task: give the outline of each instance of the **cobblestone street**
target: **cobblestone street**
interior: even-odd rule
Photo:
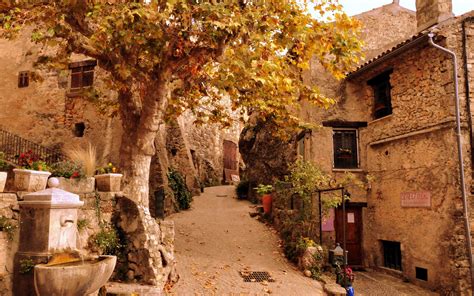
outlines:
[[[356,272],[356,280],[354,284],[356,295],[361,296],[410,296],[414,295],[419,296],[433,296],[438,294],[429,291],[409,283],[404,282],[400,279],[379,272],[368,271],[364,272]]]
[[[172,290],[171,295],[263,295],[267,294],[278,295],[323,295],[321,284],[304,276],[290,264],[286,260],[280,253],[277,234],[268,227],[249,216],[251,203],[244,201],[240,201],[234,198],[234,187],[228,186],[206,188],[204,194],[194,198],[191,210],[181,212],[169,218],[175,221],[176,237],[176,252],[180,280]],[[239,271],[267,271],[276,282],[244,282]]]

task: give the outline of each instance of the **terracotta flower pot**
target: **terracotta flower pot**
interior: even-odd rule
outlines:
[[[270,194],[266,194],[262,196],[262,203],[264,211],[265,214],[269,214],[271,213],[272,205],[272,195]]]
[[[108,173],[110,174],[106,174],[96,175],[95,178],[98,191],[105,192],[119,192],[121,189],[121,180],[123,175],[122,174],[112,173]]]
[[[33,192],[40,191],[45,189],[47,184],[48,178],[52,173],[45,171],[39,171],[23,169],[14,169],[14,181],[15,187],[17,191],[22,191]]]

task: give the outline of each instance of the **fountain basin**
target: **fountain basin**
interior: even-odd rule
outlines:
[[[104,255],[91,260],[60,264],[55,265],[41,264],[35,265],[34,270],[34,279],[35,289],[38,296],[44,296],[51,295],[60,296],[87,295],[97,291],[106,283],[112,274],[116,264],[117,257]]]

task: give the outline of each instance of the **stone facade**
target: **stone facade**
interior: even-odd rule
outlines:
[[[101,231],[103,225],[108,224],[117,225],[121,231],[134,229],[130,242],[135,247],[134,252],[124,251],[127,256],[119,258],[116,270],[112,278],[122,280],[135,281],[139,280],[148,284],[162,288],[166,282],[173,282],[177,280],[177,275],[175,271],[174,248],[174,225],[172,221],[166,220],[159,220],[158,225],[148,212],[139,209],[119,194],[111,192],[80,193],[80,199],[85,202],[78,212],[78,221],[84,225],[78,228],[77,237],[77,248],[87,254],[99,254],[100,250],[93,241],[94,236]],[[0,253],[0,287],[1,295],[12,295],[12,285],[14,265],[14,256],[18,248],[18,227],[13,232],[14,236],[12,241],[7,231],[0,231],[0,245],[3,249]],[[0,216],[7,218],[12,225],[19,226],[19,211],[18,202],[25,193],[0,193]],[[118,207],[128,207],[126,213],[130,215],[141,213],[147,216],[143,219],[146,225],[139,225],[127,223],[127,218],[118,214]],[[154,245],[146,246],[145,254],[139,254],[139,247],[142,242],[148,242]],[[154,270],[155,274],[148,274],[149,270]],[[150,236],[148,240],[143,238],[143,235]],[[154,267],[149,268],[147,261]],[[161,262],[164,257],[165,267]]]
[[[376,267],[443,294],[469,295],[470,283],[469,263],[466,248],[466,233],[463,221],[463,205],[461,197],[458,156],[456,142],[455,123],[454,88],[451,59],[440,51],[428,45],[427,38],[423,41],[390,58],[373,60],[347,78],[339,91],[340,95],[336,108],[331,111],[310,114],[311,120],[326,122],[326,127],[312,131],[308,157],[336,176],[345,171],[351,171],[362,178],[367,174],[374,178],[367,191],[350,189],[351,199],[348,205],[362,203],[362,220],[361,257],[364,266]],[[367,126],[351,127],[357,130],[358,167],[351,170],[334,168],[333,132],[339,128],[347,128],[352,123],[367,122]],[[466,171],[466,184],[471,184],[470,133],[472,129],[467,111],[471,103],[467,104],[464,87],[463,66],[458,64],[461,106],[462,138]],[[373,78],[389,70],[391,105],[391,114],[378,119],[374,117],[375,103],[374,91],[370,83]],[[461,17],[439,25],[436,42],[462,56]],[[401,266],[391,268],[386,262],[389,251],[385,249],[388,243],[399,245]],[[416,199],[424,196],[429,204],[414,205],[406,201],[406,197]],[[468,48],[473,45],[472,32],[473,25],[467,24]],[[474,59],[469,54],[467,58],[468,70]]]
[[[97,148],[100,163],[109,163],[120,164],[119,150],[122,136],[121,119],[114,115],[114,108],[105,108],[94,100],[71,90],[71,70],[51,70],[38,66],[37,62],[53,52],[46,51],[29,40],[30,30],[24,30],[16,40],[0,40],[0,65],[4,70],[0,80],[0,126],[12,133],[49,148],[61,148],[73,146],[85,146],[90,142]],[[157,136],[155,146],[159,147],[154,158],[150,179],[151,205],[154,201],[154,194],[157,188],[167,188],[166,174],[170,165],[186,177],[188,187],[194,194],[198,194],[200,185],[219,185],[223,179],[223,141],[228,138],[236,142],[241,129],[238,123],[228,129],[223,129],[218,126],[193,126],[194,119],[190,113],[185,113],[173,124],[163,124]],[[109,78],[97,65],[94,69],[94,90],[111,100],[117,95],[108,89],[105,82]],[[19,76],[22,71],[29,71],[29,86],[19,88]],[[72,55],[71,62],[91,60],[84,56]],[[165,201],[167,214],[173,211],[173,200]],[[172,155],[176,148],[180,153]]]
[[[355,223],[361,223],[360,250],[361,265],[377,268],[443,294],[460,295],[470,295],[470,274],[460,186],[458,155],[456,144],[454,90],[451,59],[439,50],[429,46],[427,37],[416,41],[416,14],[406,10],[393,3],[356,16],[364,25],[363,38],[366,42],[365,51],[369,62],[340,83],[334,80],[314,62],[304,78],[308,84],[320,86],[323,93],[337,99],[336,106],[326,111],[312,108],[304,104],[299,116],[306,121],[321,125],[300,138],[300,143],[288,147],[283,153],[289,153],[289,149],[294,149],[306,159],[312,161],[339,180],[347,170],[366,183],[366,188],[348,187],[352,199],[347,204],[349,209],[357,208],[361,211],[360,222],[356,216]],[[472,173],[471,144],[472,123],[473,71],[474,25],[471,14],[447,20],[436,28],[435,42],[455,52],[458,57],[458,65],[461,107],[462,139],[466,172],[465,182],[470,186]],[[341,129],[357,131],[357,166],[351,169],[335,168],[334,147],[334,132]],[[391,104],[391,114],[380,118],[374,118],[375,103],[374,90],[369,82],[382,73],[389,73]],[[387,245],[399,246],[401,266],[392,268],[385,261],[389,253]],[[323,232],[323,243],[333,249],[337,238],[338,219],[332,218],[335,230]],[[469,17],[471,21],[466,22],[467,57],[463,59],[462,22]],[[277,224],[289,209],[281,208],[274,211]],[[435,3],[437,9],[449,5],[448,1],[416,1]],[[470,89],[466,92],[465,69],[469,69]],[[430,17],[431,10],[427,7],[418,18]],[[412,205],[410,199],[425,200],[425,204]],[[392,57],[383,55],[386,50],[397,51]],[[318,242],[320,236],[315,232],[313,239]],[[266,154],[265,149],[261,147],[260,154]],[[396,50],[405,44],[409,44],[404,49]],[[466,101],[466,93],[470,94],[470,100]],[[367,176],[374,180],[367,183]]]

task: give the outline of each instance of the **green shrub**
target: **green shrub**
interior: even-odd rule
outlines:
[[[109,255],[114,255],[118,253],[122,246],[119,236],[116,229],[111,225],[103,225],[100,231],[92,237],[92,242],[98,247],[102,254]]]
[[[176,201],[177,201],[179,209],[177,210],[184,210],[189,209],[192,201],[192,196],[186,185],[185,181],[182,175],[177,171],[172,168],[170,168],[167,175],[169,183],[169,185],[173,192]]]
[[[0,216],[0,231],[6,232],[7,234],[8,240],[13,240],[16,228],[18,227],[10,221],[12,220],[8,218],[3,216]]]
[[[85,219],[78,219],[77,222],[77,228],[79,232],[82,232],[89,224],[89,220]]]
[[[19,271],[20,274],[26,274],[33,270],[33,269],[35,265],[32,259],[28,258],[24,259],[21,259],[19,262],[20,266]]]
[[[5,160],[5,156],[4,152],[1,152],[0,150],[0,171],[7,171],[9,168],[9,166]]]
[[[80,178],[84,177],[84,174],[81,167],[75,163],[70,161],[63,161],[55,163],[51,166],[51,170],[52,176],[56,177],[73,178]]]

